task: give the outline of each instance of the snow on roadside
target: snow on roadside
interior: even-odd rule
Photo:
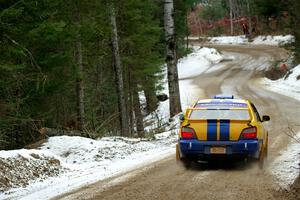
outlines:
[[[209,37],[207,38],[209,42],[209,43],[220,44],[244,44],[248,43],[248,39],[244,36],[221,36],[217,37]]]
[[[277,183],[281,189],[289,189],[289,188],[294,182],[299,175],[300,169],[300,165],[299,161],[300,157],[300,143],[294,140],[289,145],[286,149],[285,149],[280,152],[280,156],[275,159],[270,165],[271,171],[275,178]],[[300,131],[295,137],[299,140],[300,136]]]
[[[272,36],[271,35],[265,36],[258,36],[254,38],[252,42],[249,42],[247,37],[243,36],[245,35],[241,35],[239,36],[227,36],[213,37],[209,37],[207,38],[209,43],[218,44],[227,44],[244,45],[248,44],[261,45],[269,45],[280,46],[293,43],[294,41],[295,43],[295,37],[291,35],[287,35],[283,36],[284,35]]]
[[[194,49],[194,52],[179,60],[178,65],[178,71],[179,79],[191,78],[199,75],[208,69],[211,65],[216,64],[223,60],[223,57],[216,49],[204,47],[200,48],[199,47]]]
[[[289,75],[278,80],[273,81],[269,79],[265,78],[260,79],[260,83],[270,90],[287,96],[294,98],[300,101],[300,63],[299,65],[292,69],[291,70]]]
[[[291,35],[279,36],[272,36],[268,35],[270,36],[259,36],[255,37],[252,43],[252,44],[261,45],[269,45],[280,46],[293,43],[295,42],[295,37]]]
[[[59,168],[66,169],[58,175],[60,176],[48,177],[46,180],[32,176],[26,178],[27,183],[20,186],[24,186],[29,183],[28,187],[22,188],[16,184],[13,188],[0,194],[0,199],[49,199],[66,192],[100,180],[120,174],[146,165],[166,157],[174,153],[175,142],[177,138],[176,130],[158,134],[153,141],[120,137],[107,137],[97,140],[79,137],[62,136],[52,137],[39,149],[29,150],[0,151],[0,159],[7,160],[13,158],[21,157],[30,161],[25,171],[18,172],[19,168],[10,167],[8,170],[13,174],[22,173],[26,172],[24,176],[29,176],[32,170],[36,169],[31,167],[34,159],[38,158],[44,163],[36,168],[44,168],[47,160],[46,155],[54,157]],[[0,174],[2,179],[4,174]]]
[[[300,171],[300,165],[299,160],[300,156],[300,143],[293,140],[289,146],[285,149],[280,152],[280,156],[278,157],[270,164],[271,172],[274,176],[278,184],[281,189],[287,189],[291,186],[298,176]],[[299,65],[292,69],[291,69],[290,73],[284,77],[280,79],[273,81],[267,78],[261,78],[260,83],[269,90],[294,98],[300,101],[300,65]],[[300,136],[300,132],[294,136],[299,141]]]

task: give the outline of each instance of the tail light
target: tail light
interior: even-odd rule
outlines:
[[[194,129],[193,129],[189,127],[182,127],[181,131],[181,135],[183,139],[189,139],[196,138],[196,135]]]
[[[242,131],[241,136],[242,139],[253,139],[257,138],[257,129],[254,125],[254,127],[246,128]]]

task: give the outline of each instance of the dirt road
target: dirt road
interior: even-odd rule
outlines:
[[[233,200],[250,199],[248,200],[282,199],[282,197],[278,197],[276,190],[278,187],[271,172],[271,166],[267,166],[263,171],[258,169],[255,164],[243,163],[235,163],[199,164],[192,166],[191,170],[186,170],[182,167],[175,164],[175,155],[165,160],[155,163],[148,167],[108,180],[99,182],[81,189],[62,196],[56,199],[100,199],[119,200],[143,199],[147,200],[154,199],[201,199],[218,200],[222,199]],[[227,61],[217,65],[212,68],[208,72],[194,78],[192,82],[204,91],[204,96],[209,97],[219,93],[232,93],[238,96],[252,100],[259,110],[261,114],[267,114],[271,116],[271,121],[267,123],[269,130],[269,158],[268,163],[272,163],[275,158],[279,156],[279,151],[286,147],[291,139],[284,133],[289,125],[293,127],[296,131],[300,131],[298,126],[292,125],[299,124],[300,112],[300,105],[298,101],[264,89],[259,84],[257,80],[263,76],[263,69],[270,64],[270,60],[277,60],[287,57],[287,51],[275,47],[255,46],[213,46],[225,54],[236,57],[231,61]]]

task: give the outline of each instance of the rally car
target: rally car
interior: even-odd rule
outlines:
[[[182,162],[188,167],[192,161],[198,161],[202,160],[207,161],[213,160],[217,158],[253,158],[259,162],[261,168],[267,155],[268,145],[268,132],[263,125],[263,122],[270,120],[270,117],[265,115],[261,118],[254,104],[247,100],[241,99],[236,99],[232,96],[217,95],[212,99],[206,99],[197,101],[193,107],[186,110],[185,115],[181,115],[181,125],[178,142],[176,146],[176,156],[177,160]]]

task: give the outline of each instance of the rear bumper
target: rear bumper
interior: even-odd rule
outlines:
[[[260,144],[260,143],[257,139],[251,140],[228,141],[200,141],[196,139],[185,140],[181,139],[177,142],[179,142],[180,152],[181,157],[190,157],[200,159],[204,158],[219,157],[253,157],[257,158],[259,154]],[[226,149],[226,153],[224,154],[212,154],[211,151],[211,147],[225,147]]]

